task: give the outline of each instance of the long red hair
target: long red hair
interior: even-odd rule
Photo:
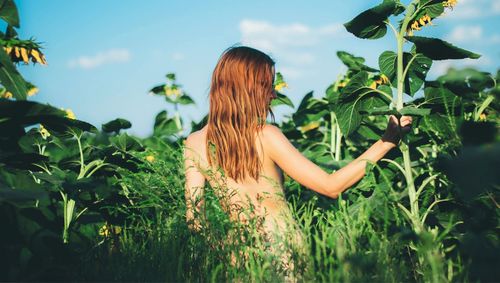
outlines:
[[[270,111],[270,102],[274,95],[274,61],[265,53],[249,47],[240,46],[227,49],[221,56],[213,72],[209,95],[209,111],[207,127],[207,155],[209,164],[219,166],[227,177],[230,177],[237,181],[245,179],[248,175],[257,180],[263,163],[259,158],[255,145],[256,133],[265,125],[267,116]],[[213,144],[215,150],[211,149]]]

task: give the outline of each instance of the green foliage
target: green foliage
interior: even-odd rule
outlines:
[[[17,28],[19,28],[19,18],[16,6],[13,0],[0,0],[0,18],[7,22],[8,24],[13,26]]]
[[[102,130],[107,133],[109,133],[114,132],[119,133],[119,131],[123,129],[127,129],[131,127],[132,126],[130,122],[128,120],[120,118],[118,118],[102,125]]]
[[[363,64],[366,60],[364,58],[355,56],[347,52],[343,51],[337,51],[337,55],[340,60],[347,66],[349,70],[358,71],[376,72],[377,70],[367,66]]]
[[[7,90],[11,92],[16,99],[21,100],[25,100],[27,95],[27,83],[24,79],[19,73],[16,69],[4,50],[4,46],[0,44],[0,82]]]
[[[280,252],[270,252],[270,244],[262,239],[258,229],[258,217],[247,224],[231,221],[225,211],[223,193],[229,188],[205,186],[205,213],[198,215],[204,229],[197,232],[188,229],[184,191],[183,143],[186,133],[177,107],[194,102],[184,92],[172,72],[166,75],[167,82],[152,89],[152,93],[162,96],[176,108],[172,116],[165,110],[157,114],[152,136],[142,139],[119,132],[132,126],[129,121],[119,118],[102,125],[102,131],[56,107],[23,100],[23,89],[16,94],[11,88],[26,86],[9,58],[0,54],[5,76],[18,76],[16,80],[0,78],[2,84],[18,101],[0,98],[0,221],[5,229],[0,234],[0,281],[7,281],[242,281],[399,282],[496,281],[499,277],[496,267],[499,263],[498,215],[499,177],[495,170],[499,167],[499,73],[491,74],[473,69],[451,69],[433,81],[427,81],[426,76],[433,60],[477,56],[436,39],[407,37],[416,47],[406,54],[402,48],[408,23],[427,13],[433,19],[443,14],[444,0],[413,1],[408,5],[386,0],[382,4],[364,12],[345,25],[348,30],[360,38],[377,38],[385,35],[390,16],[403,14],[399,26],[397,52],[385,51],[379,58],[379,70],[366,66],[364,58],[340,51],[336,54],[348,68],[317,98],[310,92],[305,95],[292,115],[283,118],[278,127],[304,155],[329,172],[337,170],[357,157],[381,137],[387,124],[387,115],[415,115],[413,129],[397,149],[392,150],[380,162],[367,166],[365,177],[335,200],[320,196],[284,175],[285,195],[296,223],[293,229],[303,240],[280,239]],[[0,17],[14,26],[17,12],[12,1],[2,0]],[[286,96],[278,91],[274,105],[294,106]],[[277,73],[274,87],[280,90],[287,85],[281,74]],[[192,124],[191,131],[199,130],[208,122],[206,117]],[[403,102],[402,93],[412,96],[412,100]]]
[[[421,54],[413,54],[404,52],[403,55],[403,65],[406,71],[406,75],[404,83],[404,92],[412,96],[422,87],[426,76],[432,64],[432,60]],[[389,78],[393,86],[397,85],[397,53],[390,51],[384,51],[379,58],[379,65],[381,72]]]
[[[360,14],[350,21],[344,24],[347,30],[359,38],[372,39],[382,38],[387,32],[387,27],[386,22],[389,16],[399,14],[405,9],[398,1],[390,0],[384,0],[381,4],[365,11]]]
[[[447,42],[440,39],[435,38],[431,38],[416,36],[407,36],[406,39],[414,43],[416,47],[416,52],[421,53],[429,58],[433,60],[460,59],[468,58],[475,59],[480,58],[480,55],[457,47]]]

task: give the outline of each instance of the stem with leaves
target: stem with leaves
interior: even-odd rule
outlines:
[[[405,76],[408,73],[404,71],[403,56],[403,50],[404,38],[408,25],[414,14],[419,1],[415,0],[410,3],[406,10],[406,14],[402,22],[400,29],[397,34],[397,94],[396,101],[392,101],[395,106],[396,104],[396,110],[400,111],[404,107],[403,100],[403,96]],[[404,138],[399,147],[402,153],[403,157],[404,173],[407,186],[410,203],[410,214],[408,216],[413,224],[415,232],[417,233],[421,232],[423,228],[420,221],[418,199],[415,187],[411,163],[410,151],[409,144],[406,138]]]

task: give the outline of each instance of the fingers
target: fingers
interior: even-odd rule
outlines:
[[[410,116],[401,116],[398,122],[398,118],[396,116],[392,115],[391,114],[389,118],[389,122],[390,124],[399,125],[400,127],[404,127],[412,124],[412,117]]]
[[[402,116],[400,119],[400,125],[401,127],[405,127],[411,125],[412,123],[412,117],[410,116]]]

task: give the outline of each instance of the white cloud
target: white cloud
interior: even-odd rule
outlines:
[[[303,24],[297,23],[282,25],[275,25],[265,21],[249,20],[248,19],[240,21],[240,29],[242,36],[242,42],[268,52],[272,52],[279,48],[287,46],[292,47],[314,46],[320,41],[322,37],[333,37],[341,35],[342,27],[340,24],[333,24],[322,26],[318,28],[313,28]]]
[[[71,68],[77,68],[90,69],[98,67],[106,64],[121,63],[129,61],[131,56],[129,50],[125,49],[111,49],[109,50],[100,52],[92,56],[81,56],[77,58],[68,61],[68,66]]]
[[[317,46],[323,41],[334,38],[344,37],[346,33],[341,24],[330,24],[317,27],[313,27],[300,23],[295,23],[280,25],[276,25],[270,22],[247,19],[240,21],[239,26],[243,44],[259,49],[273,56],[285,65],[279,69],[286,77],[300,77],[302,73],[300,70],[304,65],[310,65],[316,61],[316,57],[311,52],[311,48]]]
[[[469,45],[479,45],[477,44],[483,45],[496,44],[500,43],[500,34],[494,34],[487,36],[483,33],[483,28],[478,25],[459,25],[454,28],[449,34],[445,36],[445,39],[453,43],[466,43]]]
[[[446,39],[452,42],[468,42],[474,40],[479,40],[482,38],[482,34],[483,30],[482,30],[481,26],[476,25],[472,26],[468,26],[462,25],[454,28],[451,33],[447,37],[446,35]]]
[[[500,0],[495,0],[493,1],[492,2],[492,10],[495,14],[499,14],[500,12]]]

